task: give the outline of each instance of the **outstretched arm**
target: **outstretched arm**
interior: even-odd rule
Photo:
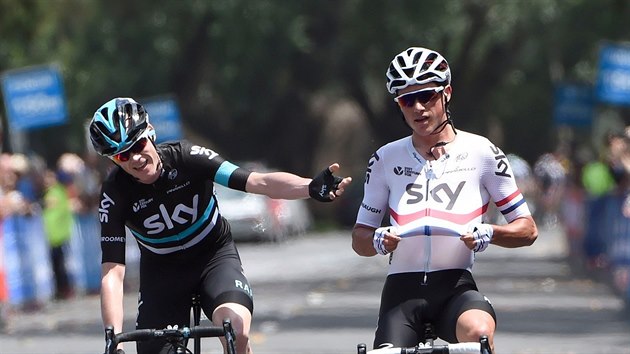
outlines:
[[[246,191],[250,193],[263,194],[275,199],[304,199],[310,197],[309,188],[314,179],[301,177],[291,173],[285,172],[274,172],[266,173],[252,172],[247,180]],[[346,186],[350,184],[352,180],[351,177],[344,177],[335,188],[329,192],[328,197],[333,200],[344,192]],[[328,167],[329,171],[333,173],[337,172],[340,168],[339,164],[335,163]]]

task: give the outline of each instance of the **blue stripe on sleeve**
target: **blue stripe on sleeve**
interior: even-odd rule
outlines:
[[[520,198],[522,199],[510,207],[506,209],[501,211],[502,214],[506,215],[508,214],[517,208],[524,203],[525,203],[525,199],[522,197]]]
[[[214,180],[216,182],[224,186],[228,187],[229,178],[236,169],[239,167],[233,164],[228,161],[224,161],[220,166],[216,173]]]

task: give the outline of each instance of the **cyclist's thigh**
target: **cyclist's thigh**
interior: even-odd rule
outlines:
[[[422,326],[423,322],[422,318],[427,302],[423,295],[422,289],[419,285],[421,281],[421,275],[414,273],[406,273],[404,274],[396,274],[388,276],[384,285],[382,293],[377,327],[374,342],[374,348],[377,348],[385,344],[390,343],[396,346],[415,346],[420,339],[423,332]],[[415,288],[413,284],[419,284]]]
[[[386,311],[380,311],[378,321],[373,347],[378,348],[387,344],[392,344],[396,346],[413,346],[417,345],[420,339],[419,332],[419,324],[418,315],[422,312],[422,308],[426,306],[426,301],[421,299],[412,299],[390,308]]]
[[[490,314],[496,323],[496,317],[494,309],[488,299],[482,294],[475,290],[467,290],[458,295],[454,296],[446,307],[442,317],[439,322],[438,327],[438,336],[448,342],[457,343],[456,332],[456,328],[457,320],[462,313],[468,310],[477,309],[484,311]]]
[[[200,291],[204,313],[210,318],[215,309],[220,305],[226,303],[236,303],[244,306],[253,314],[253,291],[243,271],[240,258],[233,242],[229,242],[219,249],[213,259],[207,264],[202,277],[202,283]]]
[[[165,264],[157,262],[141,261],[140,282],[140,290],[138,302],[138,314],[136,327],[140,329],[151,328],[161,329],[169,325],[188,326],[190,322],[190,310],[192,293],[197,277],[185,264]],[[156,340],[144,342],[137,342],[137,349],[139,354],[165,352],[166,341]]]

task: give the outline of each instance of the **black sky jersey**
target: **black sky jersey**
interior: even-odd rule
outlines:
[[[118,166],[107,177],[102,186],[99,213],[101,233],[102,262],[125,263],[125,253],[126,227],[136,239],[143,254],[161,255],[178,258],[193,253],[195,249],[220,240],[229,229],[224,226],[214,193],[213,181],[233,189],[244,191],[250,171],[239,167],[226,160],[210,149],[183,141],[167,143],[157,145],[157,150],[163,165],[163,170],[158,180],[152,184],[144,184],[137,181]]]

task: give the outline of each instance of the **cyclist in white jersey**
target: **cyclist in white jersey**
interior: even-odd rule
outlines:
[[[375,348],[392,344],[396,346],[413,346],[423,339],[424,323],[433,323],[438,336],[450,342],[477,341],[481,335],[488,335],[492,348],[496,321],[494,311],[487,298],[478,291],[471,272],[476,252],[482,252],[491,244],[511,248],[531,245],[537,239],[537,228],[526,203],[516,184],[510,165],[504,153],[485,137],[455,129],[448,108],[452,93],[450,68],[445,58],[436,51],[419,47],[411,47],[398,54],[392,61],[387,72],[387,88],[398,104],[405,123],[411,128],[411,135],[384,145],[373,154],[368,163],[364,187],[364,196],[352,234],[352,247],[360,256],[388,255],[390,259],[387,279],[384,285],[374,343]],[[507,221],[505,225],[483,224],[482,218],[490,202],[494,202]],[[382,226],[384,215],[389,215],[389,226]]]

